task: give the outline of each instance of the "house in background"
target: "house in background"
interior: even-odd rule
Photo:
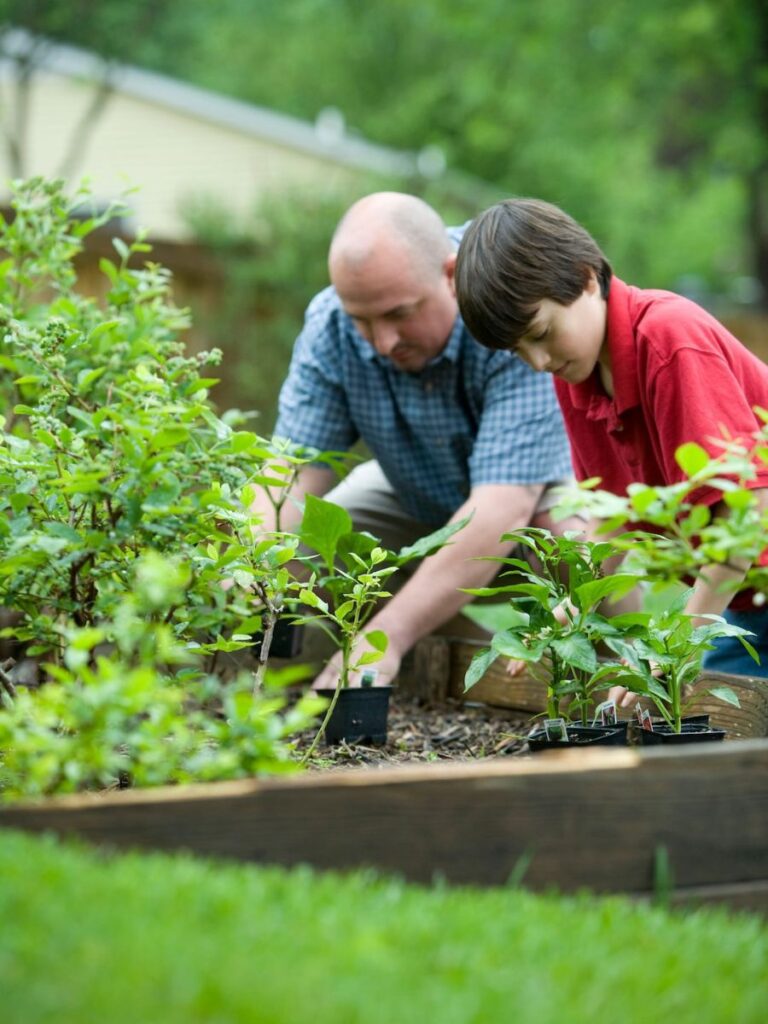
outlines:
[[[262,196],[288,188],[344,188],[372,174],[406,184],[442,173],[441,153],[428,149],[419,154],[395,151],[346,133],[342,115],[336,110],[322,111],[312,124],[131,66],[108,66],[97,55],[30,36],[20,29],[3,32],[0,55],[0,81],[6,137],[16,135],[24,144],[16,162],[9,146],[0,147],[0,204],[7,200],[7,180],[16,176],[66,177],[75,184],[87,176],[96,202],[102,206],[133,188],[139,188],[129,199],[133,225],[145,228],[151,238],[182,242],[191,236],[181,212],[187,202],[211,197],[239,219],[247,215]],[[32,56],[34,72],[30,78],[23,126],[8,123],[18,112],[19,71]]]

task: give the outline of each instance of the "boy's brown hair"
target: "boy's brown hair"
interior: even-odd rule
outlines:
[[[508,199],[495,204],[477,217],[466,230],[459,248],[455,272],[456,295],[463,320],[470,333],[486,347],[502,349],[513,348],[527,331],[541,301],[548,299],[568,306],[579,297],[587,286],[592,271],[597,276],[603,297],[607,297],[612,271],[603,253],[588,232],[557,206],[536,199]]]

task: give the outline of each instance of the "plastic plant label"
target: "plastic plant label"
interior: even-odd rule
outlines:
[[[548,719],[544,720],[544,726],[545,734],[548,740],[565,743],[569,742],[566,723],[564,718],[558,718],[554,719]]]
[[[636,708],[636,713],[638,721],[642,729],[646,731],[653,732],[653,724],[650,711],[646,710],[648,709],[643,710],[638,705]]]
[[[607,700],[596,706],[593,724],[597,725],[608,726],[616,725],[618,720],[617,710],[615,701],[611,700]]]

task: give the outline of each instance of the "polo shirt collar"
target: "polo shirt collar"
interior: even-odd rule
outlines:
[[[638,380],[637,349],[632,313],[632,289],[618,278],[612,277],[608,299],[607,336],[610,354],[616,411],[620,415],[629,409],[640,405],[640,397]]]

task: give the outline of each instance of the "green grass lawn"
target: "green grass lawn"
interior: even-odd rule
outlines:
[[[619,899],[539,897],[513,890],[427,889],[366,875],[343,877],[298,870],[284,871],[162,855],[105,855],[75,845],[0,831],[0,1020],[5,1024],[155,1024],[279,1022],[402,1024],[501,1022],[552,1024],[651,1024],[737,1024],[768,1021],[768,926],[757,918],[718,911],[671,913]]]

